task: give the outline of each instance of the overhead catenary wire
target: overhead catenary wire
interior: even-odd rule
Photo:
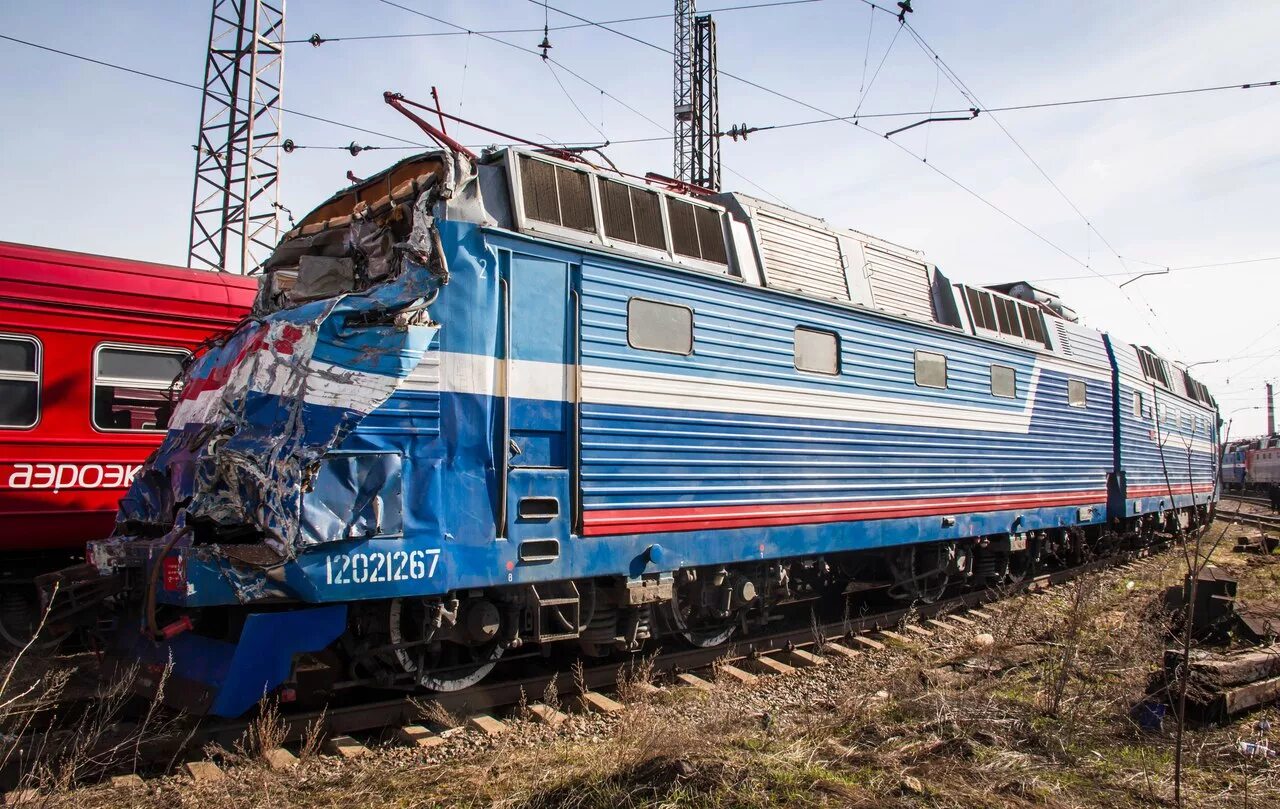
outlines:
[[[1280,261],[1280,255],[1264,257],[1193,265],[1166,267],[1166,272],[1171,273],[1228,267],[1275,261]],[[1100,277],[1106,278],[1136,275],[1141,271],[1129,271],[1127,272],[1063,276],[1053,276],[1041,278],[1027,279],[1031,282],[1043,282],[1073,280],[1089,280]],[[1127,261],[1150,263],[1138,259],[1126,258]]]
[[[1086,236],[1091,231],[1124,268],[1129,269],[1120,253],[1030,153],[1006,127],[992,111],[988,110],[988,116],[1041,176],[1086,226]],[[950,82],[972,107],[976,116],[983,105],[976,92],[968,86],[941,56],[910,23],[903,21],[902,25],[921,49],[943,72]],[[1172,347],[1182,350],[1146,298],[1142,297],[1143,305],[1151,317],[1142,316],[1152,328],[1163,332]],[[1131,293],[1123,289],[1124,284],[1106,279],[1134,307],[1140,306]],[[1081,263],[1090,273],[1106,278],[1093,267],[1091,261]]]
[[[903,26],[899,26],[895,31],[893,36],[870,80],[860,92],[859,100],[854,113],[855,116],[859,113],[863,104],[873,88],[878,77],[894,47]]]
[[[1084,262],[1015,216],[986,198],[951,175],[938,168],[935,164],[924,162],[926,166],[1029,234],[1080,266],[1090,269]],[[882,140],[879,134],[861,126],[849,116],[835,116],[830,112],[803,100],[727,71],[720,69],[719,75],[739,82],[790,102],[807,108],[833,119],[837,119],[853,126],[857,130]],[[585,18],[557,7],[547,5],[550,10],[585,23],[591,23],[604,30],[670,56],[672,52],[666,48]],[[896,146],[915,158],[920,159],[913,152],[895,141],[889,140]],[[542,0],[528,0],[541,5]],[[378,0],[389,4],[392,0]]]
[[[1280,85],[1279,81],[1227,85],[1128,95],[993,107],[982,111],[998,112],[1037,109],[1049,107],[1148,98],[1171,95]],[[203,87],[188,82],[0,33],[0,39],[58,55],[188,89],[203,91]],[[282,106],[282,111],[300,117],[352,130],[380,136],[415,146],[427,146],[425,144],[352,124]],[[852,122],[855,116],[849,115],[750,127],[748,133],[762,132],[830,123]],[[859,114],[856,120],[864,120],[966,113],[969,109],[916,110]],[[598,86],[586,81],[576,74],[570,73],[607,97],[660,128],[665,129],[663,125],[635,110]],[[672,135],[661,137],[637,138],[611,141],[615,144],[673,140]],[[1072,280],[1077,277],[1073,276],[1041,280]],[[497,40],[503,44],[526,50],[515,44]],[[481,33],[462,30],[458,34]],[[727,136],[730,132],[721,132],[716,136]],[[557,62],[557,66],[569,73],[563,65]],[[346,146],[334,146],[333,149],[346,149]],[[1134,273],[1116,273],[1117,277]],[[405,8],[412,13],[419,13]]]
[[[516,28],[435,32],[419,32],[325,37],[318,34],[306,38],[282,40],[282,44],[310,44],[317,46],[333,42],[390,40],[395,39],[453,37],[471,34],[483,35],[516,34],[537,34],[547,32],[565,31],[591,27],[587,22],[560,26],[546,26],[542,28]],[[776,0],[766,2],[702,9],[702,13],[718,13],[819,3],[827,0]],[[602,24],[621,24],[672,18],[674,14],[670,12],[606,20]]]
[[[204,93],[205,87],[183,81],[72,52],[2,34],[1,39],[36,49],[138,76]],[[390,134],[325,117],[282,106],[282,112],[299,117],[385,138],[414,146],[425,147],[425,144]]]
[[[477,31],[471,31],[465,27],[447,20],[390,0],[376,0],[385,5],[425,18],[460,31],[473,34],[516,50],[543,58],[540,52],[497,37],[493,35]],[[585,84],[602,93],[607,97],[665,132],[670,132],[669,128],[628,104],[598,85],[549,56],[545,59]]]
[[[1205,93],[1280,86],[1280,80],[1261,81],[1222,85],[1205,86],[1164,91],[1154,91],[1128,94],[988,107],[977,106],[978,111],[983,114],[1032,110],[1116,102]],[[925,111],[921,110],[900,112],[835,115],[829,117],[755,126],[748,128],[749,134],[835,123],[898,117],[914,117],[932,114],[943,115],[963,114],[971,111],[974,107]]]
[[[549,59],[544,59],[544,63],[551,74],[557,85],[571,105],[581,118],[599,134],[605,141],[609,141],[608,135],[588,117],[564,85],[556,71],[554,66]]]
[[[522,52],[543,58],[548,64],[552,64],[591,87],[629,111],[666,133],[670,133],[670,128],[658,122],[593,82],[584,77],[550,56],[545,57],[537,51],[499,38],[495,36],[473,32],[477,35]],[[390,0],[377,0],[384,4],[460,30],[467,30],[463,26]],[[725,170],[786,207],[790,207],[782,198],[726,165]],[[661,138],[635,139],[611,141],[611,145],[673,139],[674,135],[668,134]],[[596,23],[584,20],[584,27]],[[760,7],[760,3],[750,7]],[[547,9],[546,3],[540,3]],[[671,51],[663,51],[669,55]],[[664,17],[672,15],[659,15]]]

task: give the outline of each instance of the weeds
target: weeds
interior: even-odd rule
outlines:
[[[34,636],[8,663],[0,688],[0,767],[17,791],[28,791],[42,797],[24,803],[29,806],[53,806],[54,796],[64,794],[78,785],[118,771],[136,771],[144,749],[170,745],[183,718],[159,710],[172,666],[162,668],[152,684],[155,694],[140,723],[122,721],[136,686],[142,681],[136,668],[121,672],[89,694],[77,695],[69,692],[75,669],[55,656],[35,657],[49,612],[47,607]]]
[[[637,701],[647,695],[643,692],[643,686],[652,685],[656,658],[659,651],[655,651],[649,655],[640,655],[635,657],[625,665],[619,668],[617,676],[617,693],[624,702]]]
[[[585,697],[589,690],[590,690],[586,681],[584,666],[581,659],[576,659],[572,665],[571,669],[571,673],[576,700],[579,708],[585,711],[586,708]]]
[[[327,709],[305,726],[299,746],[299,759],[305,761],[311,759],[319,753],[325,737],[325,731],[327,724]]]
[[[446,709],[438,702],[434,700],[426,701],[414,699],[412,703],[420,717],[427,722],[443,728],[452,728],[462,724],[460,718],[454,715]]]
[[[287,726],[281,714],[278,700],[264,697],[259,704],[257,714],[247,727],[243,736],[236,744],[236,753],[241,759],[267,764],[267,753],[282,746],[287,736]]]
[[[542,703],[553,711],[558,711],[560,707],[560,701],[558,683],[558,674],[552,676],[546,685],[542,697]]]

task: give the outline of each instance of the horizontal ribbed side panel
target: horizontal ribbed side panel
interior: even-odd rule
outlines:
[[[1104,492],[1112,458],[1110,377],[1105,365],[1084,366],[1023,349],[878,316],[636,267],[620,268],[586,261],[583,268],[582,303],[582,482],[586,510],[865,500],[1033,492]],[[695,348],[691,356],[638,351],[626,345],[626,300],[633,295],[682,303],[694,309]],[[867,396],[884,400],[882,421],[797,416],[783,401],[733,400],[764,385],[813,394],[836,409],[841,395],[860,408]],[[834,330],[840,337],[841,374],[833,377],[798,372],[791,361],[795,325],[809,325]],[[947,356],[949,389],[925,389],[914,385],[914,352],[919,348]],[[990,394],[990,364],[1015,368],[1018,398],[1000,399]],[[1080,377],[1088,385],[1088,408],[1067,407],[1067,380]],[[1006,427],[983,430],[981,418],[962,428],[959,413],[982,415]],[[909,410],[918,411],[907,423],[885,423]],[[1037,378],[1034,407],[1027,403],[1033,377]],[[623,404],[629,387],[637,404]]]
[[[1163,489],[1212,484],[1215,476],[1216,415],[1210,410],[1176,398],[1142,379],[1136,357],[1131,364],[1136,373],[1122,373],[1120,379],[1120,398],[1121,468],[1126,474],[1128,489],[1159,487]],[[1157,426],[1157,407],[1163,407],[1168,415],[1176,413],[1179,419],[1168,418]],[[1143,405],[1141,414],[1135,413],[1134,392],[1142,393]],[[1184,423],[1183,414],[1192,416],[1190,428]]]
[[[441,355],[438,335],[432,342],[419,364],[410,373],[390,399],[367,416],[359,425],[353,435],[358,442],[360,436],[380,436],[410,435],[435,436],[440,434]]]
[[[837,238],[832,234],[794,223],[760,210],[754,218],[764,256],[765,270],[769,286],[849,302],[850,297],[843,263]]]

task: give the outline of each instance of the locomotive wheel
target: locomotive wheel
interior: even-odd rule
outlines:
[[[727,642],[737,632],[738,624],[734,615],[719,619],[714,618],[708,619],[698,614],[703,600],[703,582],[699,579],[690,582],[678,583],[673,588],[668,615],[672,629],[691,645],[698,648],[711,648]]]
[[[950,582],[948,572],[950,543],[938,542],[927,545],[913,545],[888,555],[888,563],[895,582],[890,589],[890,596],[898,601],[932,603],[942,596]]]
[[[34,633],[39,629],[42,615],[34,590],[28,593],[25,588],[7,587],[0,589],[0,641],[15,651],[21,650],[31,643],[33,650],[44,650],[56,648],[71,632],[51,636],[47,627],[40,638],[32,642]]]
[[[490,673],[502,656],[505,649],[498,636],[498,627],[488,615],[476,615],[474,607],[463,616],[477,630],[471,634],[488,634],[491,639],[478,643],[459,643],[453,640],[423,637],[422,602],[411,599],[394,599],[389,606],[389,624],[391,640],[395,648],[395,655],[402,669],[411,675],[420,686],[431,691],[444,692],[459,691],[473,686]]]

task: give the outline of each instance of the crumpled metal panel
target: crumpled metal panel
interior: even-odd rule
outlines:
[[[384,402],[417,364],[436,330],[434,326],[387,323],[388,313],[403,310],[435,294],[439,280],[424,267],[409,262],[409,269],[395,280],[365,293],[313,302],[244,323],[224,342],[201,356],[189,370],[165,440],[121,503],[120,522],[148,524],[202,520],[224,527],[250,523],[281,556],[291,556],[295,546],[322,542],[335,537],[301,530],[300,507],[303,491],[311,486],[321,461],[366,415]],[[171,515],[177,504],[185,504],[180,515]]]
[[[383,452],[334,454],[361,421],[388,400],[419,363],[438,329],[426,311],[449,278],[434,214],[436,204],[473,193],[458,193],[458,187],[475,184],[474,166],[454,157],[443,177],[412,201],[413,226],[403,242],[387,245],[399,212],[381,219],[350,218],[345,242],[356,266],[369,270],[351,278],[352,290],[339,291],[345,279],[328,273],[324,286],[335,295],[290,306],[296,299],[261,299],[258,311],[189,366],[164,440],[120,504],[116,542],[159,537],[173,548],[192,544],[196,534],[215,541],[262,542],[283,559],[318,543],[401,534],[400,456]],[[348,266],[348,258],[332,256],[332,239],[299,238],[324,256],[283,242],[276,257]]]

